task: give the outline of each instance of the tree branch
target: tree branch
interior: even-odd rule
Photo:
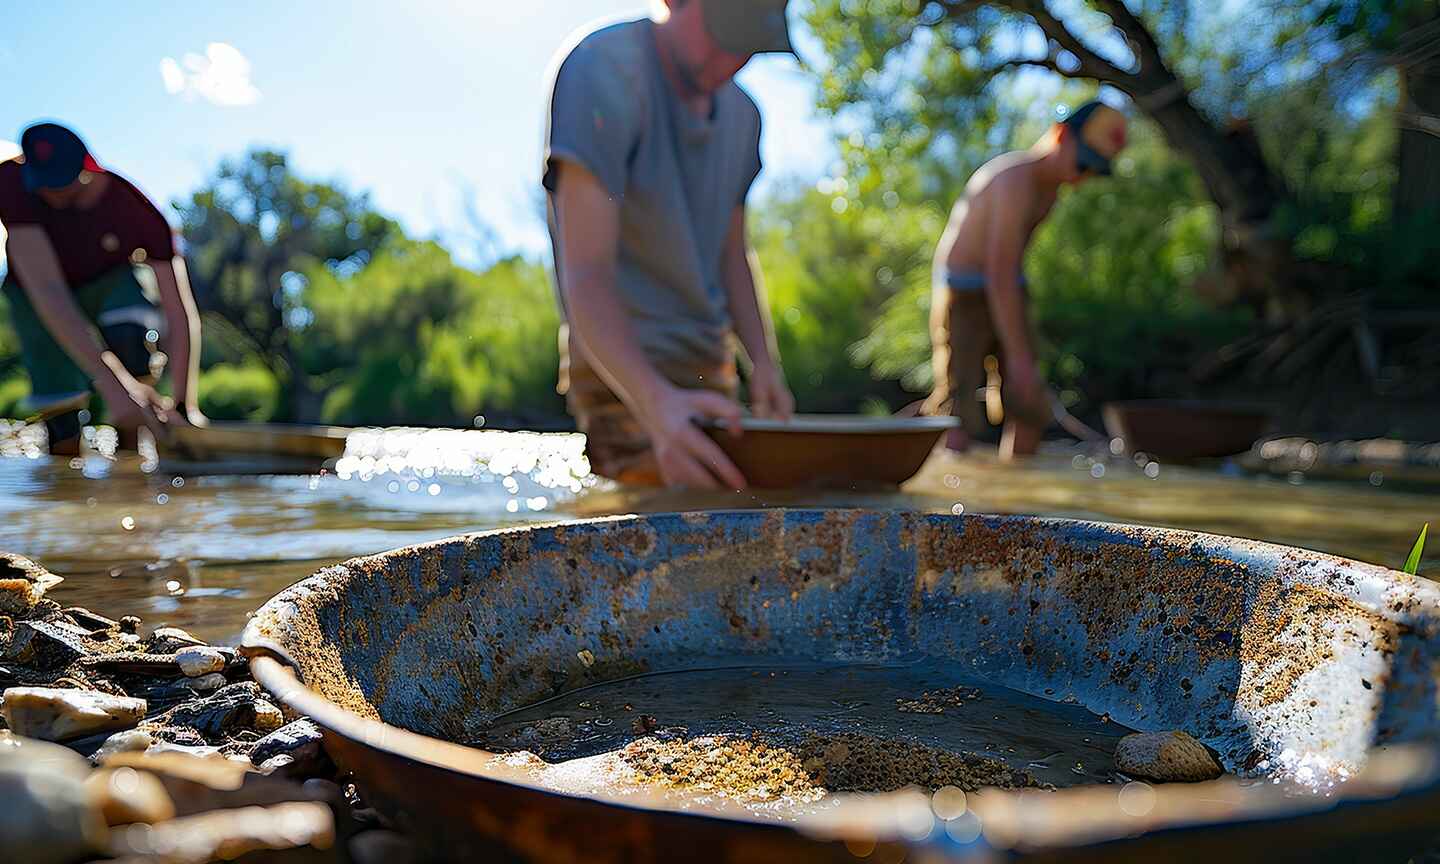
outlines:
[[[1136,54],[1137,66],[1136,75],[1159,71],[1169,76],[1169,71],[1164,62],[1160,47],[1149,27],[1130,10],[1123,0],[1095,0],[1095,4],[1109,17],[1116,28],[1127,38]]]
[[[1120,68],[1091,49],[1060,20],[1049,11],[1043,0],[1002,0],[1002,4],[1031,18],[1047,37],[1051,41],[1074,56],[1078,62],[1075,77],[1090,78],[1127,89],[1132,88],[1136,84],[1133,74]]]

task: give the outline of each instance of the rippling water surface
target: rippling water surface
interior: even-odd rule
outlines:
[[[68,580],[52,596],[63,603],[85,605],[110,615],[137,614],[151,624],[172,623],[213,639],[235,639],[251,611],[280,589],[321,567],[343,559],[470,531],[615,513],[764,505],[901,507],[938,512],[1028,513],[1156,524],[1269,540],[1399,567],[1424,521],[1440,524],[1440,496],[1419,491],[1243,476],[1226,466],[1193,468],[1160,465],[1147,471],[1123,459],[1099,459],[1059,449],[1019,467],[1000,466],[992,456],[955,457],[938,453],[901,494],[793,493],[731,495],[622,491],[590,477],[580,436],[476,431],[370,431],[354,434],[334,472],[311,477],[234,477],[172,478],[141,458],[65,460],[39,456],[31,441],[0,432],[0,548],[29,556]],[[1421,572],[1440,570],[1436,543]]]

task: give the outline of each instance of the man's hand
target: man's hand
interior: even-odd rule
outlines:
[[[122,428],[137,428],[144,425],[158,440],[169,441],[172,435],[167,425],[171,416],[169,401],[148,385],[127,376],[128,382],[119,376],[103,376],[96,381],[97,388],[104,399],[113,423]]]
[[[741,409],[733,400],[713,391],[684,389],[668,385],[641,416],[651,437],[656,461],[666,485],[702,489],[744,489],[746,484],[745,478],[719,447],[696,425],[695,420],[708,419],[723,421],[734,436],[740,435]]]
[[[1048,386],[1043,382],[1033,361],[1028,358],[1020,358],[1016,362],[1007,362],[1003,390],[1003,402],[1006,419],[1016,421],[1041,430],[1048,428],[1055,420]]]
[[[778,367],[771,364],[762,367],[758,366],[753,370],[749,383],[752,410],[757,417],[788,421],[794,415],[795,401]]]

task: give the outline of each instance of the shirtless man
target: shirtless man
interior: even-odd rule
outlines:
[[[963,452],[987,422],[1004,423],[1000,458],[1034,454],[1044,432],[1054,418],[1050,391],[1039,378],[1028,316],[1028,299],[1022,269],[1023,256],[1035,230],[1050,215],[1061,187],[1111,173],[1111,162],[1126,145],[1127,123],[1120,111],[1092,101],[1055,124],[1031,149],[1007,153],[988,162],[970,179],[964,196],[956,205],[936,253],[931,323],[935,388],[925,405],[924,414],[958,416],[963,424],[946,438],[949,449]],[[975,396],[983,386],[991,396],[1003,392],[1001,399],[988,398],[988,413]],[[992,380],[997,377],[1005,382],[1001,392]]]

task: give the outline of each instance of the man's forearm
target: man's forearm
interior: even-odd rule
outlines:
[[[177,255],[172,261],[152,264],[160,292],[162,309],[167,325],[166,349],[176,402],[191,414],[198,409],[198,378],[200,331],[199,315],[190,289],[183,259]]]
[[[758,263],[747,253],[744,265],[733,268],[733,272],[725,274],[728,307],[737,335],[752,363],[761,367],[778,365],[778,356],[773,327],[764,298],[763,284],[758,275]]]
[[[640,414],[668,384],[641,349],[615,289],[613,269],[606,272],[601,269],[579,269],[567,275],[565,294],[569,327],[598,373],[634,411]]]
[[[48,331],[77,365],[94,381],[114,373],[115,364],[106,362],[107,351],[97,337],[88,321],[73,300],[69,288],[62,283],[41,286],[37,289],[21,274],[21,284],[32,306]]]

